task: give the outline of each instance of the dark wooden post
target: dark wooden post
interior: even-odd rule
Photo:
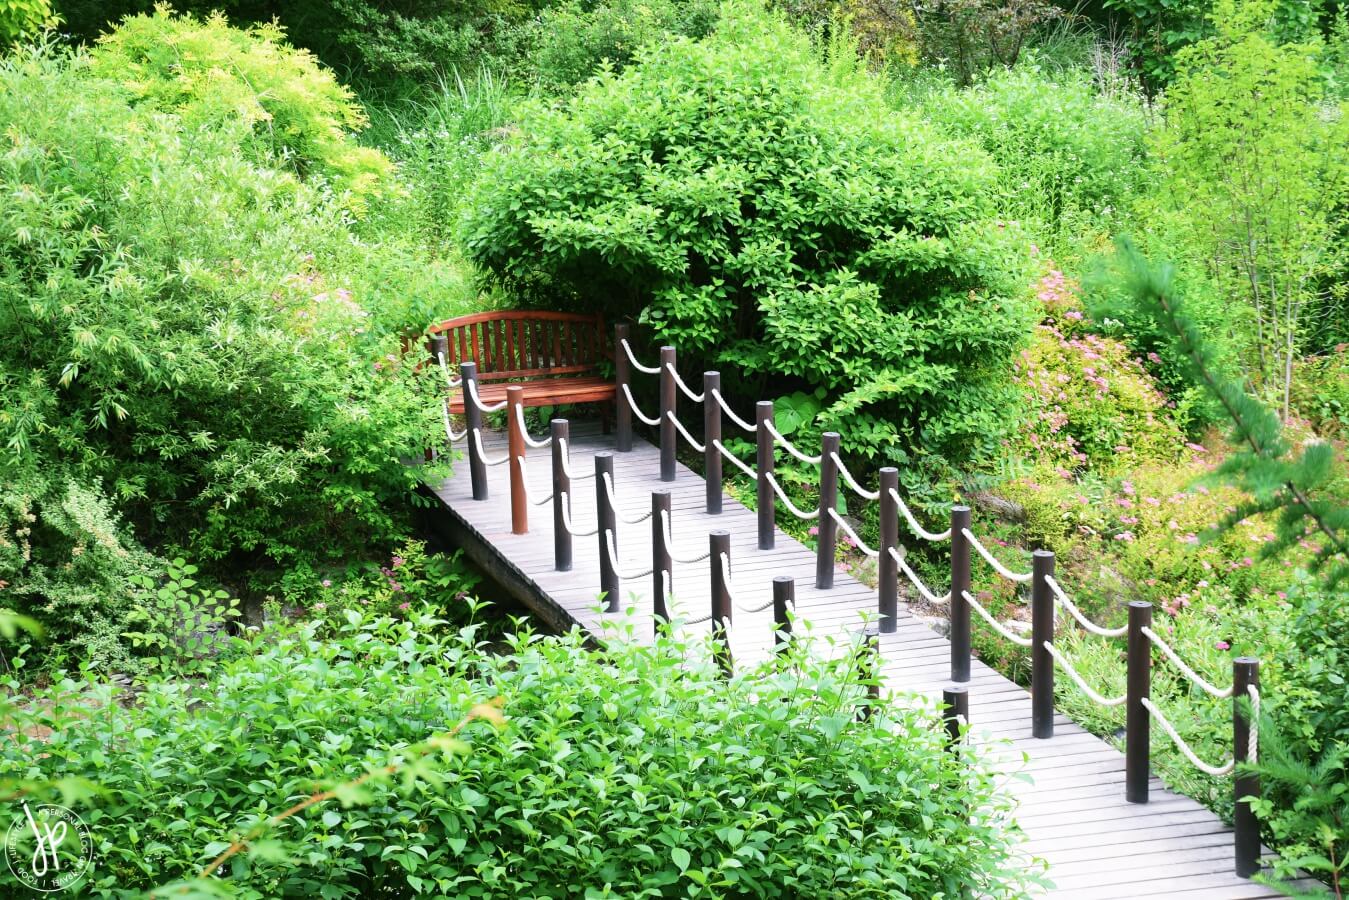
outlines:
[[[720,406],[714,396],[714,392],[720,392],[720,373],[715,371],[706,371],[703,377],[704,409],[704,438],[705,442],[704,471],[706,498],[706,513],[719,515],[722,511],[722,472],[723,460],[714,443],[722,440],[722,415]]]
[[[448,340],[445,335],[439,334],[431,337],[426,344],[432,365],[440,368],[443,360],[445,364],[444,371],[448,372],[449,348]],[[433,461],[437,454],[435,446],[428,446],[425,452],[425,460],[429,462]],[[445,411],[447,415],[449,398],[447,395],[441,402],[446,407]],[[447,453],[451,449],[447,447]]]
[[[660,474],[661,481],[666,482],[676,481],[676,450],[678,438],[673,418],[677,411],[677,391],[673,370],[676,363],[675,347],[663,346],[660,350],[660,402],[659,406]]]
[[[667,490],[651,492],[651,520],[653,555],[653,602],[654,626],[658,635],[664,624],[668,624],[670,617],[666,598],[672,592],[672,586],[667,581],[667,572],[672,582],[672,559],[666,536],[664,521],[671,514],[671,493]]]
[[[776,505],[774,493],[770,480],[773,476],[775,465],[774,440],[768,426],[774,422],[774,410],[772,401],[758,401],[755,407],[756,441],[756,470],[758,474],[756,489],[758,538],[758,549],[773,549],[775,545],[775,515]]]
[[[898,551],[898,527],[899,513],[896,500],[898,485],[898,470],[894,467],[882,467],[879,472],[879,528],[880,546],[878,560],[878,605],[880,632],[893,634],[897,628],[898,594],[898,565],[891,551]]]
[[[729,677],[734,669],[729,641],[729,632],[732,620],[732,605],[721,557],[725,553],[729,566],[730,533],[726,531],[714,531],[709,534],[711,583],[711,618],[714,653],[725,676]]]
[[[605,474],[612,483],[614,467],[612,452],[599,452],[594,455],[596,505],[598,530],[597,534],[601,575],[600,588],[605,597],[607,613],[619,611],[620,593],[619,579],[615,568],[616,562],[609,554],[609,536],[606,532],[613,533],[613,545],[617,549],[617,519],[605,482]]]
[[[790,646],[792,634],[792,625],[788,610],[794,609],[795,601],[794,579],[790,576],[776,576],[772,582],[775,641],[775,653],[784,650]]]
[[[473,499],[478,501],[487,500],[489,495],[485,463],[479,450],[481,430],[483,423],[482,412],[474,401],[476,382],[476,362],[461,362],[461,389],[463,393],[469,452],[470,473]]]
[[[572,536],[563,523],[570,514],[571,484],[567,472],[563,444],[569,442],[569,421],[565,419],[553,419],[550,423],[553,502],[553,524],[555,555],[555,569],[559,571],[570,571],[573,563],[573,551]],[[564,493],[567,497],[564,505]]]
[[[1151,660],[1151,641],[1141,630],[1152,625],[1152,605],[1144,601],[1131,601],[1128,605],[1127,693],[1126,708],[1126,800],[1135,803],[1147,803],[1149,798],[1150,713],[1142,703],[1150,694]]]
[[[821,451],[817,548],[816,589],[828,589],[833,587],[834,579],[837,526],[829,512],[837,507],[838,469],[834,459],[840,445],[840,435],[835,432],[825,432],[821,439]]]
[[[879,705],[880,689],[881,660],[879,630],[875,624],[866,625],[861,637],[861,645],[858,649],[859,657],[859,679],[865,686],[865,699],[859,711],[859,716],[863,721],[870,720]]]
[[[950,617],[949,635],[951,658],[951,680],[960,683],[969,682],[971,674],[971,647],[970,608],[963,595],[971,589],[971,548],[962,531],[970,527],[971,517],[969,506],[956,505],[951,508],[951,536],[950,540],[951,586],[949,603]]]
[[[1250,878],[1259,872],[1261,867],[1259,823],[1249,801],[1242,798],[1260,796],[1261,787],[1259,775],[1238,772],[1234,773],[1234,825],[1235,871],[1239,877]],[[1250,762],[1257,754],[1257,748],[1250,746],[1250,721],[1243,711],[1243,701],[1247,701],[1249,687],[1259,688],[1259,661],[1253,658],[1241,657],[1233,660],[1233,681],[1234,729],[1233,736],[1234,758],[1238,765]],[[1252,709],[1252,715],[1258,715],[1258,710]]]
[[[507,389],[507,425],[511,503],[512,534],[528,534],[528,502],[526,492],[523,458],[527,452],[521,423],[524,387],[510,385]]]
[[[956,747],[960,741],[962,724],[968,725],[969,719],[969,701],[968,688],[964,685],[954,685],[943,690],[943,700],[942,717],[947,737],[948,747]]]
[[[632,414],[624,390],[625,385],[631,391],[631,366],[623,343],[630,340],[630,327],[626,322],[615,325],[614,355],[616,386],[615,436],[616,448],[619,452],[627,452],[632,450]]]
[[[1044,739],[1054,737],[1054,660],[1045,644],[1052,643],[1055,637],[1055,606],[1054,597],[1046,579],[1053,576],[1055,569],[1055,554],[1049,551],[1037,550],[1033,553],[1031,590],[1032,622],[1031,684],[1032,702],[1032,737]]]

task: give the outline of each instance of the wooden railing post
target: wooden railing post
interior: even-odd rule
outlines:
[[[947,737],[948,747],[954,748],[960,743],[961,727],[969,724],[969,699],[968,688],[964,685],[955,685],[943,689],[942,717]]]
[[[507,428],[508,442],[512,529],[513,534],[528,534],[528,509],[523,458],[527,452],[521,422],[523,410],[523,387],[510,385],[507,389]]]
[[[449,349],[448,339],[442,334],[431,336],[426,345],[432,366],[440,368],[443,359],[446,366],[445,371],[448,371]],[[425,461],[430,462],[436,458],[437,452],[434,446],[427,446],[425,453]],[[449,397],[445,396],[441,401],[447,415],[448,413]],[[446,450],[447,456],[451,448],[447,446]]]
[[[663,345],[660,349],[660,412],[659,434],[660,446],[660,477],[662,482],[671,482],[676,480],[676,450],[678,437],[673,419],[677,412],[677,391],[673,371],[676,364],[676,355],[675,348]]]
[[[792,635],[792,625],[789,612],[795,605],[795,580],[790,576],[776,576],[772,582],[775,643],[775,652],[783,651],[790,646]]]
[[[1261,787],[1259,775],[1238,772],[1234,773],[1234,830],[1235,872],[1239,877],[1250,878],[1259,872],[1261,867],[1260,855],[1261,851],[1259,824],[1250,801],[1243,798],[1260,798]],[[1259,661],[1253,658],[1241,657],[1233,660],[1233,684],[1234,726],[1233,737],[1234,759],[1238,765],[1251,762],[1257,756],[1258,750],[1250,744],[1250,721],[1243,711],[1243,703],[1249,699],[1249,687],[1259,688]],[[1252,715],[1258,715],[1258,710],[1252,709]]]
[[[476,362],[468,361],[460,364],[461,382],[465,411],[470,472],[473,499],[477,501],[487,500],[489,495],[485,463],[479,450],[481,433],[483,422],[482,412],[474,401],[476,382]]]
[[[625,385],[631,392],[631,368],[627,353],[623,346],[624,341],[630,341],[630,326],[626,323],[615,324],[614,358],[616,387],[615,432],[616,449],[620,452],[627,452],[632,450],[632,412],[628,404],[624,390]]]
[[[714,443],[722,440],[722,411],[713,393],[720,393],[720,373],[715,371],[705,371],[703,378],[704,408],[704,438],[705,442],[704,463],[704,471],[706,498],[706,513],[719,515],[722,511],[722,458]]]
[[[617,517],[606,488],[605,475],[612,483],[614,467],[613,454],[608,452],[599,452],[594,455],[597,532],[600,567],[600,589],[604,596],[606,612],[617,612],[620,607],[620,585],[615,566],[617,562],[609,554],[609,533],[613,534],[613,546],[617,549]]]
[[[834,579],[837,526],[829,512],[837,507],[838,467],[834,460],[840,445],[840,435],[835,432],[825,432],[821,439],[821,451],[817,545],[816,589],[828,589],[833,587]]]
[[[898,552],[898,530],[899,512],[896,500],[898,485],[898,470],[894,467],[882,467],[879,472],[879,536],[880,544],[877,573],[878,577],[878,601],[879,625],[881,633],[894,633],[897,628],[898,598],[898,564],[891,552]]]
[[[564,455],[564,444],[569,444],[569,421],[565,419],[554,419],[550,422],[551,444],[553,529],[555,553],[555,569],[559,571],[570,571],[573,564],[573,549],[572,536],[563,523],[570,515],[571,484],[566,467],[567,460]],[[564,506],[564,493],[567,497]]]
[[[1032,716],[1032,734],[1034,738],[1046,739],[1054,736],[1054,660],[1045,645],[1053,642],[1055,637],[1055,601],[1047,580],[1055,572],[1055,554],[1049,551],[1037,550],[1033,552],[1031,592],[1032,622],[1031,682]]]
[[[858,649],[859,655],[859,679],[865,686],[865,699],[859,710],[859,719],[866,721],[871,719],[879,705],[880,695],[881,659],[879,629],[875,624],[868,624],[861,634],[861,645]]]
[[[769,427],[774,421],[774,409],[772,401],[758,401],[755,407],[756,441],[756,470],[758,474],[756,490],[758,540],[758,549],[773,549],[775,545],[775,515],[776,505],[774,493],[770,480],[773,476],[775,465],[774,440]]]
[[[724,675],[729,678],[733,670],[733,663],[729,641],[729,635],[732,619],[732,606],[730,592],[727,585],[721,555],[725,554],[729,566],[730,533],[726,531],[714,531],[709,534],[711,585],[711,618],[714,654]]]
[[[1152,626],[1152,604],[1144,601],[1131,601],[1128,605],[1128,631],[1126,705],[1126,801],[1136,803],[1147,803],[1149,798],[1150,713],[1141,701],[1150,697],[1151,663],[1151,642],[1141,629]]]
[[[653,557],[653,607],[654,625],[657,635],[670,618],[667,599],[673,588],[666,578],[672,581],[672,557],[666,538],[665,520],[669,518],[671,511],[671,494],[667,489],[651,492],[651,518]]]
[[[969,682],[971,675],[971,652],[970,608],[963,595],[971,588],[971,548],[963,533],[972,524],[969,506],[957,505],[951,508],[951,526],[950,551],[951,575],[949,636],[951,657],[951,680],[958,683]]]

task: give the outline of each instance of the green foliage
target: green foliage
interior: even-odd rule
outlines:
[[[44,28],[56,24],[57,20],[53,13],[50,0],[0,0],[0,50],[4,50],[8,45],[15,44],[38,33]]]
[[[126,616],[125,622],[132,630],[123,634],[135,649],[148,657],[146,663],[149,668],[173,672],[181,675],[204,672],[229,640],[225,630],[228,622],[239,615],[237,598],[230,597],[223,589],[203,589],[192,576],[199,572],[197,568],[178,557],[167,565],[164,577],[157,579],[141,575],[131,580],[140,590],[136,606]]]
[[[94,75],[121,83],[135,99],[161,111],[177,112],[187,130],[241,120],[251,128],[253,138],[244,145],[256,161],[293,168],[300,176],[322,175],[358,209],[386,188],[391,165],[378,150],[357,145],[353,135],[366,125],[365,115],[348,89],[344,87],[308,53],[287,46],[282,29],[271,24],[244,29],[231,27],[218,12],[203,20],[175,15],[164,5],[151,14],[128,17],[112,32],[102,37],[90,60]]]
[[[1032,61],[1008,70],[998,70],[968,89],[949,88],[930,95],[922,105],[926,115],[952,132],[978,141],[1001,167],[1001,208],[1030,227],[1057,254],[1064,244],[1087,241],[1094,234],[1105,234],[1132,204],[1144,174],[1146,123],[1143,107],[1136,97],[1100,95],[1081,72],[1050,74]]]
[[[1292,405],[1297,412],[1311,421],[1318,433],[1325,437],[1349,440],[1349,345],[1338,345],[1326,354],[1307,358],[1298,364],[1292,383]]]
[[[874,68],[899,67],[900,72],[917,63],[919,54],[917,22],[912,5],[896,0],[772,0],[771,5],[786,14],[795,26],[809,32],[824,46],[843,38],[853,43],[857,52]]]
[[[924,55],[930,60],[947,66],[959,85],[967,85],[993,70],[1014,66],[1035,35],[1064,15],[1063,10],[1044,0],[927,0],[916,5]]]
[[[730,4],[714,36],[700,43],[681,39],[646,48],[623,74],[602,76],[561,108],[532,105],[506,149],[490,158],[475,190],[465,229],[466,253],[517,299],[535,305],[602,310],[612,318],[637,316],[691,365],[774,379],[773,394],[824,389],[828,400],[818,424],[841,431],[850,452],[905,461],[922,451],[962,464],[992,450],[1010,425],[1010,358],[1028,330],[1030,311],[1021,288],[1026,253],[1016,231],[993,222],[995,170],[978,150],[943,138],[919,118],[885,112],[881,85],[849,54],[824,66],[807,41],[751,4]]]
[[[53,730],[40,744],[24,732],[0,746],[4,769],[22,778],[95,779],[105,791],[82,814],[99,846],[87,895],[109,896],[190,874],[228,850],[231,840],[271,821],[262,837],[229,860],[218,882],[244,897],[419,895],[482,897],[569,896],[954,896],[972,890],[991,898],[1019,893],[1025,874],[1009,857],[1007,803],[978,759],[948,752],[932,713],[880,702],[870,723],[857,720],[863,694],[851,653],[830,664],[800,658],[793,667],[763,667],[722,681],[706,647],[661,639],[649,647],[620,641],[596,655],[579,633],[560,639],[514,637],[509,657],[481,654],[474,625],[449,635],[427,616],[403,622],[352,615],[337,638],[321,641],[313,625],[259,639],[221,666],[217,679],[193,690],[171,681],[150,681],[133,706],[115,704],[106,687],[82,692],[68,681],[43,694],[28,720]],[[480,726],[459,733],[469,755],[419,757],[424,740],[494,696],[508,719],[500,734]],[[276,822],[271,812],[334,784],[337,801]],[[402,765],[397,778],[352,779]],[[108,734],[117,734],[117,753],[104,752]]]

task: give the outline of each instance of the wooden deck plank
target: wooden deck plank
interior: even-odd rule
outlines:
[[[1152,803],[1131,805],[1123,797],[1123,754],[1058,714],[1054,738],[1031,738],[1029,694],[976,659],[970,683],[971,737],[1001,773],[1026,839],[1019,853],[1046,860],[1054,886],[1048,896],[1116,900],[1135,897],[1258,898],[1277,896],[1272,890],[1234,876],[1231,832],[1215,815],[1191,799],[1171,792],[1155,777],[1150,784]],[[636,438],[632,452],[614,454],[614,490],[621,518],[635,519],[649,511],[651,491],[669,491],[675,555],[687,557],[706,552],[711,530],[730,532],[730,565],[738,606],[734,611],[730,646],[737,661],[764,659],[774,646],[771,611],[744,612],[769,600],[774,575],[792,575],[796,589],[795,632],[823,640],[855,633],[876,609],[875,591],[839,570],[831,590],[814,588],[815,553],[779,530],[772,550],[758,550],[755,512],[725,496],[722,515],[706,514],[702,479],[680,464],[675,482],[660,482],[658,449]],[[596,634],[628,627],[639,641],[651,636],[652,578],[623,579],[621,606],[632,615],[602,613],[598,599],[599,537],[575,537],[571,571],[555,572],[551,504],[530,507],[530,533],[512,535],[506,466],[488,468],[489,502],[472,501],[467,464],[434,489],[454,533],[477,543],[477,553],[499,556],[495,571],[517,581],[509,589],[555,626],[578,625]],[[880,636],[886,689],[899,696],[937,697],[949,683],[949,643],[901,606],[897,632]],[[707,614],[710,607],[709,562],[673,565],[672,590],[678,615],[691,620]],[[650,565],[651,521],[619,522],[615,535],[620,569],[635,571]],[[579,424],[572,432],[570,469],[577,476],[594,472],[593,454],[612,449],[611,439]],[[596,497],[594,480],[573,481],[571,518],[582,529],[595,521]],[[531,498],[542,499],[552,490],[547,451],[530,451],[527,473]],[[494,432],[483,440],[489,458],[505,450],[504,434]],[[682,627],[685,635],[707,634],[707,624]]]

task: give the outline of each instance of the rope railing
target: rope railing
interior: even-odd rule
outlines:
[[[823,459],[822,455],[809,455],[801,451],[779,431],[771,420],[767,420],[764,424],[776,444],[781,447],[798,460],[809,465],[819,465]]]
[[[582,475],[577,475],[570,469],[569,454],[569,442],[565,439],[561,439],[560,443],[561,453],[560,460],[563,473],[568,480],[573,481],[581,481],[595,478],[596,474],[592,472]]]
[[[1030,638],[1016,635],[1004,626],[976,600],[969,591],[963,591],[961,595],[965,602],[979,614],[999,635],[1017,645],[1030,648],[1034,644]]]
[[[772,607],[774,601],[770,598],[767,602],[755,607],[748,607],[739,602],[738,595],[732,580],[730,563],[728,555],[724,553],[719,553],[719,560],[722,570],[725,587],[735,607],[746,614],[755,614]]]
[[[560,495],[561,505],[560,505],[562,525],[567,532],[573,536],[578,537],[586,537],[598,534],[599,528],[598,523],[594,529],[583,531],[576,528],[570,516],[570,497],[569,493],[564,491]]]
[[[924,529],[915,517],[909,507],[899,495],[896,490],[890,490],[889,495],[895,503],[911,529],[918,537],[930,542],[939,542],[949,539],[952,533],[949,528],[942,532],[930,532]]]
[[[542,449],[551,446],[552,440],[551,436],[542,440],[537,440],[531,437],[526,427],[524,416],[524,407],[518,404],[515,408],[515,417],[519,432],[526,446],[537,449]]]
[[[678,432],[697,452],[702,453],[706,451],[706,446],[695,440],[683,424],[679,420],[672,410],[666,414],[675,427]]]
[[[753,433],[757,431],[757,426],[739,417],[730,407],[723,397],[719,390],[712,390],[712,396],[726,416],[739,427],[748,432]]]
[[[638,572],[628,572],[619,568],[617,561],[618,557],[614,532],[609,529],[605,529],[605,538],[611,564],[615,572],[621,579],[630,580],[641,578],[651,575],[654,570],[654,565]]]
[[[710,550],[699,555],[687,558],[676,556],[673,551],[674,544],[671,529],[671,517],[662,509],[660,516],[665,539],[665,544],[671,559],[682,564],[695,564],[708,559],[711,554]]]
[[[773,472],[765,473],[765,477],[778,498],[786,507],[792,515],[799,519],[806,520],[818,519],[820,512],[818,507],[811,511],[805,511],[796,506],[788,497],[779,484]]]
[[[443,423],[446,433],[448,439],[451,444],[455,443],[467,437],[469,432],[468,427],[456,434],[452,426],[448,409],[446,404],[442,402],[440,405]]]
[[[507,405],[508,401],[504,400],[496,404],[484,404],[481,399],[477,388],[476,379],[468,379],[463,385],[467,395],[472,403],[483,413],[491,413],[504,409]]]
[[[665,368],[670,372],[676,386],[692,401],[696,403],[700,403],[704,401],[704,394],[695,392],[685,383],[673,365],[667,363]]]
[[[1220,765],[1214,766],[1202,760],[1182,737],[1174,726],[1149,698],[1143,697],[1140,701],[1151,717],[1161,725],[1174,744],[1191,763],[1202,772],[1215,777],[1223,777],[1233,772],[1236,764],[1235,757]],[[1258,761],[1258,729],[1260,696],[1258,690],[1254,685],[1249,685],[1247,694],[1251,701],[1252,711],[1248,726],[1248,762],[1253,764]]]
[[[660,370],[659,366],[648,367],[640,363],[637,359],[628,340],[624,338],[619,340],[619,342],[633,368],[646,374],[659,374]]]
[[[1087,697],[1097,704],[1106,707],[1114,707],[1122,705],[1127,702],[1128,698],[1127,694],[1114,698],[1106,698],[1091,688],[1063,654],[1050,641],[1046,641],[1041,644],[1054,660],[1070,677]]]
[[[658,417],[649,417],[645,415],[637,405],[635,401],[628,385],[624,384],[622,387],[622,391],[630,409],[635,416],[645,424],[654,427],[659,426],[661,421]]]
[[[1174,649],[1150,628],[1145,626],[1141,630],[1144,635],[1193,683],[1214,697],[1220,699],[1232,697],[1233,691],[1232,686],[1222,689],[1216,687],[1201,676],[1181,659]]]
[[[619,512],[619,505],[616,498],[613,482],[606,472],[603,476],[604,488],[611,506],[617,519],[626,524],[639,524],[649,519],[653,513],[649,510],[636,518],[627,517]]]
[[[526,501],[532,505],[539,506],[551,502],[554,496],[554,492],[549,492],[546,496],[536,500],[530,497],[530,490],[528,480],[528,475],[526,457],[522,456],[517,456],[516,458],[521,470],[522,482],[522,489],[525,493]]]
[[[1114,638],[1126,635],[1129,629],[1127,625],[1111,629],[1097,625],[1086,617],[1063,589],[1053,576],[1048,576],[1044,579],[1051,590],[1060,603],[1086,631],[1096,635],[1108,638]]]
[[[458,388],[462,384],[462,379],[453,377],[449,372],[446,358],[446,354],[442,351],[438,351],[435,355],[439,368],[443,375],[447,388],[451,390]]]
[[[1016,582],[1029,582],[1033,576],[1033,572],[1018,573],[1011,570],[998,561],[973,534],[969,529],[962,529],[962,535],[979,554],[998,574],[1007,579]]]
[[[724,458],[731,462],[736,466],[748,477],[756,481],[758,480],[758,474],[750,467],[733,454],[730,453],[719,440],[713,440],[713,445]]]
[[[482,462],[487,466],[492,467],[504,464],[509,461],[510,457],[509,451],[498,459],[489,458],[486,454],[482,442],[481,430],[475,428],[472,433],[472,439],[478,455]]]
[[[839,474],[855,493],[867,500],[877,500],[880,496],[879,491],[871,491],[865,488],[858,483],[837,453],[831,453],[830,458],[836,467]]]
[[[940,597],[936,596],[926,585],[907,563],[903,556],[899,553],[897,548],[892,547],[887,549],[888,554],[896,563],[900,572],[904,573],[911,583],[924,599],[935,605],[941,605],[949,602],[951,596],[950,592]]]
[[[828,513],[834,523],[844,531],[853,542],[856,547],[869,557],[874,558],[879,557],[880,551],[872,548],[865,544],[857,533],[835,509],[830,509]]]

